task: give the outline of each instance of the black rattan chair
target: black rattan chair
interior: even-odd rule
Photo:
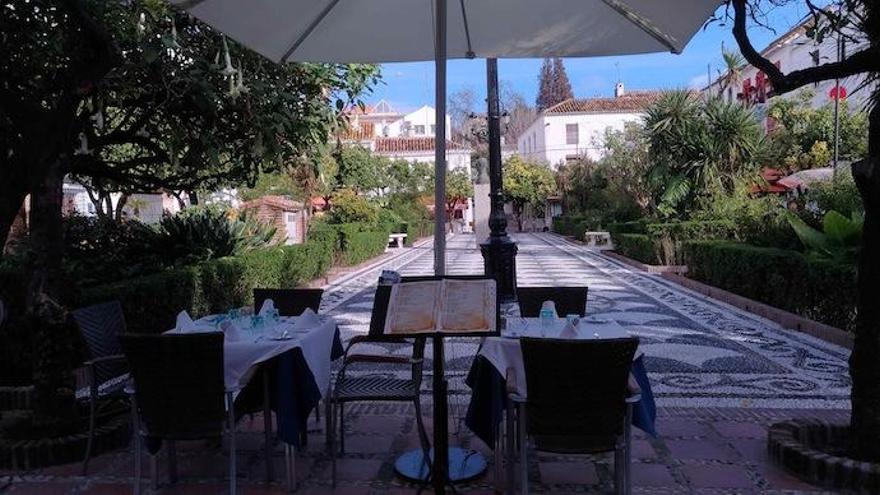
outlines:
[[[307,307],[318,313],[324,290],[322,289],[305,289],[301,288],[293,289],[275,289],[255,288],[253,291],[255,311],[259,311],[266,299],[272,299],[275,306],[281,316],[299,316]]]
[[[517,287],[517,295],[521,317],[537,317],[544,302],[550,300],[554,302],[558,316],[563,317],[569,314],[576,314],[584,317],[587,297],[588,287]]]
[[[124,388],[129,376],[128,367],[118,338],[127,331],[121,304],[116,300],[79,309],[72,312],[72,316],[80,331],[90,354],[90,359],[84,363],[86,371],[87,387],[76,390],[76,398],[80,401],[87,401],[89,405],[89,433],[83,465],[83,475],[87,474],[88,465],[93,449],[96,419],[100,411],[99,402],[108,403],[113,400],[125,398]]]
[[[630,444],[632,405],[641,398],[629,388],[629,373],[638,342],[637,338],[602,340],[583,340],[523,338],[521,342],[526,380],[527,399],[523,400],[511,393],[511,399],[516,405],[519,428],[519,437],[521,480],[521,493],[528,493],[527,449],[530,437],[536,450],[567,454],[615,453],[615,485],[617,493],[629,494]],[[515,388],[508,382],[509,392]],[[509,486],[513,486],[513,479],[509,479]]]
[[[348,341],[341,367],[331,388],[331,393],[325,402],[327,421],[326,434],[332,462],[332,481],[334,488],[336,481],[336,430],[338,426],[340,452],[344,453],[344,405],[349,402],[384,401],[413,402],[420,439],[424,449],[428,449],[428,438],[424,426],[421,413],[420,395],[424,354],[426,338],[417,338],[413,344],[411,357],[392,355],[362,354],[351,352],[354,347],[360,344],[377,343],[408,344],[405,339],[385,337],[383,333],[390,295],[391,286],[381,285],[377,287],[371,319],[369,333],[365,335],[355,335]],[[367,364],[383,368],[366,374],[360,373],[353,376],[347,373],[350,366],[356,364]],[[410,366],[410,377],[401,378],[397,375],[401,366]]]
[[[135,437],[135,494],[140,491],[141,437],[146,438],[150,448],[154,487],[157,483],[155,461],[162,441],[167,442],[172,482],[176,479],[174,456],[174,441],[222,437],[225,423],[229,436],[229,490],[234,495],[236,487],[236,452],[233,392],[224,388],[223,333],[207,333],[152,335],[129,335],[121,337],[121,343],[129,363],[134,381],[134,398],[132,402],[132,412]]]

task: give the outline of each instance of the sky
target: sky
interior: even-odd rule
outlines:
[[[619,78],[627,89],[641,90],[706,86],[709,70],[714,80],[722,66],[721,46],[736,49],[729,22],[725,24],[714,22],[699,30],[679,56],[667,53],[593,58],[565,58],[565,64],[575,97],[582,98],[613,95],[613,88]],[[372,103],[385,99],[399,111],[413,110],[425,105],[434,105],[434,62],[382,64],[383,81],[365,101]],[[804,2],[797,1],[765,11],[762,23],[769,27],[752,26],[749,31],[754,46],[760,50],[802,20],[808,13]],[[502,84],[522,94],[528,102],[535,103],[541,59],[501,59],[499,63],[499,78]],[[455,60],[448,62],[447,71],[448,94],[468,87],[481,99],[485,99],[485,60]],[[828,2],[816,2],[820,5]]]

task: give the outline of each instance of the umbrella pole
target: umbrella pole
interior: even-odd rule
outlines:
[[[435,218],[434,239],[434,271],[436,276],[443,276],[446,272],[445,262],[446,248],[446,212],[445,208],[446,192],[446,129],[445,125],[446,107],[446,63],[447,59],[446,40],[446,0],[436,0],[435,25],[435,181],[435,203],[434,214]]]

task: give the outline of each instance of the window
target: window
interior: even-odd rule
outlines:
[[[436,133],[436,125],[431,125],[430,127],[430,131],[432,135],[435,135]]]
[[[414,131],[416,135],[424,135],[425,133],[425,126],[423,125],[418,125],[414,126]]]
[[[578,134],[578,124],[566,124],[566,144],[571,145],[576,145],[579,143]]]
[[[298,213],[286,212],[284,214],[284,221],[286,229],[287,237],[285,241],[285,244],[289,245],[297,243],[297,227]]]

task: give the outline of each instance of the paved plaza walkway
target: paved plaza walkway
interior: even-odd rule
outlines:
[[[615,320],[639,337],[658,405],[657,439],[635,430],[633,446],[633,489],[634,493],[670,494],[813,493],[821,491],[772,466],[766,455],[766,428],[775,421],[796,417],[816,417],[837,422],[848,422],[849,379],[846,370],[847,351],[690,291],[657,276],[642,272],[553,234],[521,234],[514,237],[519,246],[517,272],[519,285],[589,285],[587,314]],[[323,443],[322,425],[312,422],[308,448],[298,454],[297,476],[302,494],[367,494],[416,493],[416,487],[395,477],[392,462],[403,452],[418,445],[412,406],[388,404],[357,404],[347,408],[346,454],[339,462],[339,484],[335,490],[330,487],[330,465]],[[375,285],[382,269],[396,270],[407,276],[432,273],[433,255],[429,241],[348,274],[327,287],[321,311],[337,318],[345,338],[367,332]],[[131,453],[124,450],[99,456],[92,463],[92,475],[80,477],[78,464],[18,473],[0,473],[0,492],[54,494],[130,493]],[[538,454],[531,457],[529,467],[532,491],[543,493],[611,493],[613,465],[609,455],[577,456]],[[158,493],[225,493],[226,450],[195,441],[177,448],[181,480],[176,486],[163,486]],[[491,451],[470,433],[462,422],[470,391],[462,382],[477,350],[475,339],[451,339],[446,350],[449,369],[452,443],[476,449],[491,458]],[[285,493],[279,480],[266,485],[261,417],[245,418],[239,426],[239,493]],[[451,274],[482,274],[482,259],[471,234],[450,237],[447,264]],[[495,486],[492,465],[485,476],[458,489],[462,493],[491,493]],[[373,345],[372,352],[409,353],[409,349]],[[283,473],[283,455],[280,446],[273,457],[277,473]],[[389,370],[373,368],[364,373],[385,373]],[[430,391],[424,390],[424,404],[430,403]],[[430,429],[430,408],[426,408],[426,423]]]
[[[519,286],[589,286],[587,315],[616,321],[640,338],[640,351],[645,353],[648,370],[659,406],[700,407],[840,409],[849,408],[848,350],[809,336],[781,328],[778,324],[688,290],[656,275],[645,273],[554,234],[520,234],[514,239],[518,242],[517,277]],[[367,270],[328,288],[323,310],[337,318],[346,334],[366,333],[371,313],[374,286],[382,268],[395,269],[403,275],[427,275],[433,273],[433,251],[429,244],[382,266]],[[457,235],[448,242],[448,264],[450,274],[479,274],[483,272],[482,258],[472,235]],[[477,346],[475,339],[454,339],[447,348],[448,368],[453,372],[452,392],[469,393],[459,379],[468,371]]]

